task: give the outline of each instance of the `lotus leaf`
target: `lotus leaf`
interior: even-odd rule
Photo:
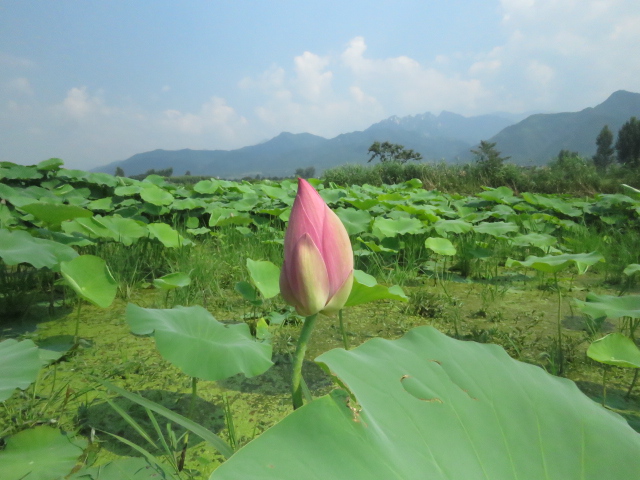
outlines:
[[[590,253],[550,255],[543,257],[531,256],[527,257],[524,261],[520,261],[509,258],[505,263],[506,267],[518,266],[529,267],[542,272],[554,274],[566,268],[573,263],[576,267],[579,274],[583,274],[587,271],[589,267],[599,262],[604,261],[604,257],[595,251]]]
[[[594,318],[607,317],[611,319],[617,319],[623,317],[640,318],[640,295],[613,296],[609,295],[600,295],[589,293],[586,298],[586,302],[576,299],[575,301],[581,311]]]
[[[107,266],[105,261],[99,257],[91,255],[81,255],[68,262],[61,262],[60,269],[62,275],[68,285],[72,287],[77,294],[86,300],[102,308],[106,308],[110,306],[114,299],[117,292],[117,284]]]
[[[36,268],[40,268],[47,267],[56,270],[61,261],[68,261],[78,256],[77,252],[73,248],[51,240],[35,238],[25,231],[9,231],[4,229],[0,229],[0,258],[8,265],[15,265],[21,263],[27,263],[32,265]]]
[[[511,359],[501,347],[452,339],[430,327],[417,327],[398,340],[373,339],[352,350],[334,349],[315,359],[349,391],[338,390],[300,408],[237,452],[211,475],[210,480],[333,479],[374,480],[404,479],[494,479],[505,480],[574,479],[591,480],[636,478],[640,468],[640,436],[619,416],[603,408],[581,393],[573,382],[550,375],[538,367]]]
[[[246,264],[252,280],[255,285],[265,299],[271,298],[280,293],[279,279],[280,277],[280,268],[268,261],[255,261],[249,258],[247,258]]]
[[[207,310],[199,306],[189,307],[178,307],[166,310],[156,309],[147,309],[129,304],[126,311],[126,319],[133,333],[140,335],[148,335],[153,333],[158,350],[162,356],[189,376],[211,381],[224,379],[241,372],[249,377],[261,374],[271,366],[271,346],[257,342],[252,338],[248,324],[242,323],[229,325],[218,322]]]
[[[431,250],[435,253],[440,255],[451,256],[456,255],[456,249],[453,245],[450,240],[444,238],[434,237],[430,237],[425,240],[425,247]]]
[[[344,307],[359,305],[381,299],[390,299],[408,302],[408,298],[400,287],[396,285],[389,287],[379,285],[374,277],[360,270],[354,270],[354,280],[352,289],[349,297]]]
[[[592,359],[601,363],[622,367],[635,368],[640,368],[640,350],[634,342],[628,337],[620,333],[612,333],[604,337],[595,341],[588,347],[587,356]]]
[[[3,402],[10,397],[16,388],[25,389],[34,382],[37,378],[41,365],[38,349],[34,343],[30,340],[17,341],[14,339],[8,339],[0,342],[0,402]]]
[[[0,452],[0,464],[2,468],[2,480],[57,480],[69,474],[79,458],[87,444],[86,440],[63,434],[58,430],[48,426],[40,426],[22,431],[6,439],[6,448]]]

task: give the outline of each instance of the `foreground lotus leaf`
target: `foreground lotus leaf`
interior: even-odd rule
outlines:
[[[86,300],[102,308],[108,308],[115,298],[117,291],[117,284],[112,275],[106,263],[102,258],[91,255],[81,255],[68,262],[61,262],[60,267],[61,273],[67,284],[80,296]]]
[[[611,319],[617,319],[623,317],[640,318],[640,295],[628,295],[624,296],[606,295],[600,295],[589,293],[586,298],[586,302],[576,299],[575,301],[580,310],[593,318],[607,317]]]
[[[27,263],[37,268],[47,267],[57,271],[60,262],[71,260],[79,255],[73,248],[51,240],[36,238],[32,236],[26,231],[11,231],[0,228],[0,258],[6,265],[16,265],[20,263]]]
[[[0,402],[3,402],[11,396],[16,388],[25,389],[34,382],[37,378],[41,365],[38,348],[30,339],[19,341],[12,339],[8,339],[0,342]]]
[[[67,435],[54,428],[47,426],[39,426],[34,428],[22,431],[8,438],[6,447],[0,454],[0,477],[4,480],[56,480],[65,477],[71,471],[87,444],[86,440]]]
[[[254,341],[252,337],[248,325],[244,323],[229,325],[219,322],[206,310],[200,306],[188,307],[179,306],[173,309],[148,309],[129,304],[126,311],[126,319],[133,333],[139,335],[154,335],[157,347],[162,356],[189,376],[212,381],[224,379],[241,372],[249,377],[261,374],[271,366],[271,345]]]
[[[477,479],[510,480],[571,479],[592,480],[637,478],[640,467],[640,436],[619,416],[603,408],[581,393],[573,382],[550,375],[538,367],[511,359],[501,347],[452,339],[430,327],[417,327],[398,340],[373,339],[352,350],[334,349],[315,359],[350,392],[338,390],[301,408],[237,452],[211,475],[211,480],[265,480],[388,479],[473,480]]]
[[[630,338],[620,333],[613,333],[595,341],[588,347],[587,354],[590,358],[601,363],[622,367],[633,368],[640,368],[640,350]]]
[[[554,274],[566,268],[571,264],[575,264],[579,274],[583,274],[587,271],[589,267],[599,262],[604,262],[604,257],[595,251],[590,253],[572,254],[548,255],[543,257],[533,256],[528,256],[524,261],[520,261],[508,258],[505,265],[507,267],[520,266],[529,267],[542,272]]]

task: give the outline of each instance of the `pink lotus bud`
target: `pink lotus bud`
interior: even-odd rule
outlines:
[[[285,300],[294,307],[300,315],[310,316],[319,312],[328,315],[334,314],[344,306],[350,294],[353,282],[353,253],[349,237],[342,223],[335,213],[330,210],[316,190],[305,179],[298,179],[298,191],[292,209],[284,241],[284,261],[280,279],[280,289]]]

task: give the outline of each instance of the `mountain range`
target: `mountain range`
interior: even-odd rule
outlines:
[[[470,150],[483,139],[497,143],[496,147],[503,155],[510,156],[513,163],[525,165],[543,165],[550,161],[563,149],[574,151],[590,158],[595,152],[595,139],[605,124],[615,133],[632,116],[640,117],[640,94],[619,90],[601,104],[577,112],[534,114],[525,118],[503,113],[468,117],[445,111],[436,116],[430,113],[401,117],[393,116],[372,125],[365,130],[342,134],[330,139],[306,133],[295,134],[286,132],[262,143],[233,150],[156,150],[137,154],[123,161],[114,162],[94,170],[113,174],[118,166],[128,175],[141,174],[150,169],[174,168],[174,175],[181,175],[188,171],[193,175],[209,175],[224,178],[240,178],[246,176],[291,176],[297,168],[315,167],[317,175],[328,168],[348,163],[366,163],[369,157],[368,148],[375,141],[397,143],[421,153],[425,161],[467,162],[474,160]]]

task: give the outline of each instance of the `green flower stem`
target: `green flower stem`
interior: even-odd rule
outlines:
[[[82,300],[78,297],[78,305],[76,319],[74,337],[74,344],[76,347],[79,343],[79,334],[80,316]]]
[[[557,293],[558,298],[557,321],[557,330],[558,340],[557,347],[558,345],[557,357],[558,365],[559,363],[558,375],[562,376],[564,372],[564,356],[562,336],[562,319],[561,315],[562,303],[562,297],[556,272],[554,275],[554,280],[555,286]]]
[[[344,348],[345,350],[349,350],[349,345],[345,328],[343,320],[343,311],[341,308],[338,313],[339,318],[339,322]]]
[[[635,385],[638,378],[638,374],[640,369],[636,368],[635,371],[633,378],[633,379],[625,396],[626,399],[628,399],[631,395],[633,389]]]
[[[188,418],[192,420],[193,420],[193,416],[195,407],[195,403],[197,396],[197,384],[198,380],[196,377],[192,377],[191,382],[192,389],[191,392],[191,396],[188,413]]]
[[[301,385],[302,375],[302,367],[307,346],[317,315],[317,314],[309,316],[305,319],[297,345],[293,361],[292,386],[291,385],[293,408],[295,410],[303,405],[303,394]]]

